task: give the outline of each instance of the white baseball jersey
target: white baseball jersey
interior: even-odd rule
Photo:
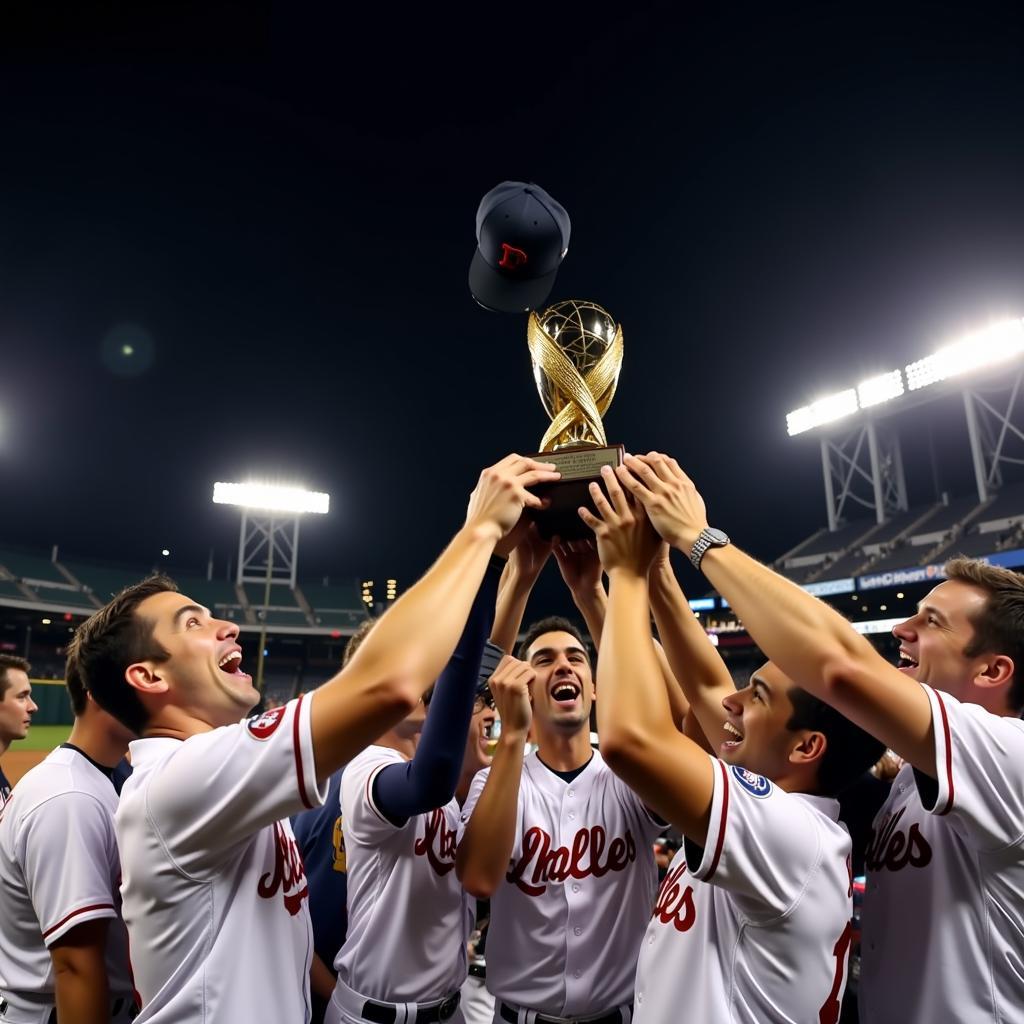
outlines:
[[[852,925],[851,839],[838,820],[839,802],[828,798],[785,792],[760,775],[713,758],[714,792],[705,847],[687,841],[676,855],[662,884],[638,959],[634,1020],[640,1024],[664,1024],[679,1017],[682,1007],[693,1021],[738,1024],[837,1024],[846,980]]]
[[[282,707],[233,725],[179,740],[155,737],[134,741],[130,747],[134,772],[124,787],[115,822],[123,869],[123,913],[130,937],[136,987],[142,998],[141,1023],[261,1021],[309,1021],[309,972],[313,949],[304,866],[286,816],[322,803],[324,798],[317,785],[310,729],[310,701],[301,697]]]
[[[931,703],[938,775],[937,782],[905,765],[894,782],[890,796],[876,818],[866,858],[868,876],[863,909],[859,1000],[861,1020],[876,1024],[954,1021],[976,1024],[1024,1024],[1024,721],[994,715],[924,686]]]
[[[457,992],[467,975],[467,944],[470,924],[469,903],[454,872],[459,806],[454,798],[446,806],[411,818],[401,828],[391,823],[375,805],[372,794],[374,777],[387,765],[407,763],[396,750],[371,745],[346,766],[341,787],[342,820],[347,862],[348,935],[334,963],[341,982],[363,997],[394,1003],[436,1001]]]
[[[492,994],[514,1005],[561,1017],[589,1016],[632,1002],[636,960],[658,883],[652,843],[665,826],[654,819],[639,800],[609,769],[596,750],[588,766],[569,784],[531,754],[524,761],[518,801],[515,841],[506,878],[492,896],[487,948],[487,984]],[[463,831],[490,773],[489,767],[475,775],[462,815]]]
[[[112,997],[132,997],[125,927],[121,921],[119,887],[121,872],[113,824],[118,798],[110,778],[79,751],[60,746],[23,777],[0,817],[0,995],[17,1005],[20,993],[36,1000],[54,994],[54,973],[48,947],[78,925],[95,919],[109,919],[106,955],[108,980]]]

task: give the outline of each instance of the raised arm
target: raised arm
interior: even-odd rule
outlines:
[[[594,540],[585,539],[569,542],[561,542],[556,537],[553,550],[561,574],[577,609],[583,617],[595,649],[599,649],[607,611],[607,597],[603,582],[603,569]]]
[[[467,734],[472,713],[482,652],[494,618],[495,599],[504,561],[496,555],[491,560],[470,612],[469,618],[454,652],[436,684],[424,726],[412,760],[406,763],[388,765],[374,776],[373,786],[374,804],[393,823],[400,826],[413,816],[445,805],[452,799],[460,776]]]
[[[563,579],[570,591],[575,605],[583,617],[596,650],[600,650],[601,640],[607,613],[607,598],[602,579],[604,571],[595,540],[582,539],[565,545],[556,540],[554,551]],[[655,650],[677,728],[683,729],[689,710],[689,703],[674,674],[661,645],[655,642]]]
[[[551,464],[511,455],[483,472],[471,497],[465,524],[425,576],[401,597],[373,629],[350,663],[335,677],[312,694],[311,719],[317,778],[324,779],[408,713],[445,666],[465,625],[469,611],[497,541],[518,523],[524,507],[541,507],[542,501],[526,489],[533,485],[559,479]]]
[[[649,594],[657,628],[671,672],[682,688],[692,713],[686,718],[685,733],[711,753],[716,753],[707,737],[720,738],[727,716],[721,701],[736,690],[731,675],[692,612],[671,565],[668,545],[664,544],[649,572]]]
[[[705,843],[713,791],[713,762],[703,750],[676,729],[649,625],[648,570],[658,542],[641,507],[630,504],[614,477],[604,475],[608,498],[596,484],[590,488],[600,519],[582,508],[579,514],[595,532],[600,555],[610,580],[609,604],[598,668],[598,699],[596,703],[602,754],[614,772],[628,784],[646,805],[697,843]]]
[[[501,734],[482,790],[474,803],[474,791],[480,780],[478,775],[464,811],[469,817],[458,846],[456,861],[457,876],[469,894],[479,899],[489,898],[496,890],[507,873],[515,840],[519,794],[526,741],[532,719],[529,689],[537,673],[527,663],[506,655],[491,680],[490,686],[502,724]]]
[[[727,600],[759,647],[786,675],[837,709],[928,775],[936,775],[930,704],[920,684],[891,665],[832,608],[731,545],[708,549],[701,563],[701,570]],[[628,456],[618,471],[620,481],[643,503],[655,528],[671,544],[688,555],[696,539],[708,523],[703,499],[675,460],[656,452],[640,457]]]
[[[534,524],[528,522],[519,533],[516,544],[510,551],[508,564],[503,575],[498,597],[496,613],[490,639],[507,653],[514,651],[530,594],[551,553],[551,543],[540,536]]]

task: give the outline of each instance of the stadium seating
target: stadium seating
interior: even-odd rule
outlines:
[[[131,570],[125,570],[75,561],[61,560],[60,564],[64,566],[85,589],[95,595],[101,604],[107,601],[126,586],[136,582],[146,574]]]
[[[909,539],[911,544],[918,545],[929,543],[926,539],[942,533],[948,533],[958,527],[962,527],[974,517],[982,508],[975,496],[952,499],[948,504],[939,506],[934,515],[927,520]]]
[[[881,526],[864,519],[853,520],[834,532],[819,531],[778,561],[775,566],[789,578],[802,585],[899,570],[942,561],[955,554],[980,557],[1024,545],[1024,484],[1007,486],[987,503],[980,503],[974,496],[960,497],[943,503],[921,504],[894,516]]]
[[[1008,526],[1024,520],[1024,484],[1014,484],[1003,488],[989,504],[984,507],[977,517],[978,525],[983,528],[990,524],[1003,524]]]
[[[0,564],[13,578],[26,581],[61,585],[68,584],[68,580],[59,570],[51,559],[43,554],[26,552],[10,547],[0,547]]]
[[[116,591],[147,576],[153,569],[124,567],[74,559],[54,560],[43,552],[0,546],[0,604],[88,613],[103,605]],[[266,628],[287,633],[352,634],[367,615],[356,580],[343,584],[310,583],[307,588],[273,584],[265,618]],[[264,586],[252,583],[239,587],[229,580],[209,580],[200,575],[168,571],[181,591],[220,616],[250,628],[264,625]]]

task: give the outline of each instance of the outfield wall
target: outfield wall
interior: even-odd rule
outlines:
[[[64,680],[42,679],[31,679],[32,697],[39,709],[33,717],[33,723],[43,725],[73,725],[73,716]]]

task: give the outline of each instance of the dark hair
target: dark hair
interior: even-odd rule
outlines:
[[[88,693],[76,660],[72,660],[69,655],[66,663],[65,674],[65,682],[72,711],[76,718],[83,714],[87,706]]]
[[[24,671],[27,675],[30,670],[30,663],[25,659],[14,655],[0,654],[0,700],[3,700],[9,687],[8,670],[12,669]]]
[[[804,729],[820,732],[826,737],[826,749],[818,768],[819,791],[825,796],[836,796],[854,782],[877,762],[886,749],[884,744],[856,725],[834,708],[798,686],[793,686],[786,693],[794,709],[785,727],[792,731]]]
[[[372,629],[380,619],[376,617],[369,617],[360,624],[353,635],[349,639],[344,650],[342,662],[342,668],[346,667],[350,662]]]
[[[151,596],[166,592],[178,592],[174,580],[162,574],[155,574],[126,588],[79,626],[67,651],[66,677],[73,707],[78,699],[83,709],[86,691],[105,710],[134,733],[141,734],[147,721],[147,712],[138,694],[125,678],[127,666],[140,661],[164,661],[170,656],[153,638],[153,622],[136,614],[139,605]]]
[[[529,649],[539,636],[552,632],[565,632],[575,637],[590,657],[587,643],[578,627],[572,621],[560,616],[549,616],[533,623],[527,630],[525,636],[518,649],[517,656],[520,660],[526,660]]]
[[[947,562],[943,570],[948,579],[968,583],[986,591],[988,598],[983,608],[971,621],[975,635],[963,652],[969,658],[983,653],[1000,654],[1010,658],[1014,666],[1014,673],[1008,697],[1008,704],[1012,710],[1019,711],[1024,705],[1024,576],[1016,572],[964,557],[956,557]]]

